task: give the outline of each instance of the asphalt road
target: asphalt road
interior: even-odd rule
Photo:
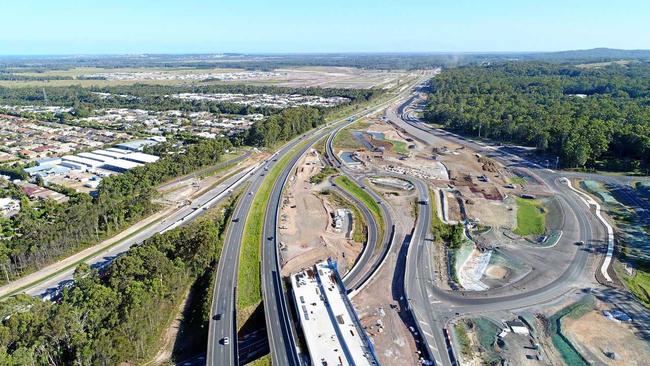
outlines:
[[[378,224],[374,218],[368,207],[354,196],[342,189],[335,186],[335,189],[355,204],[365,218],[368,225],[368,241],[363,251],[353,267],[343,279],[345,285],[350,293],[361,288],[371,277],[379,267],[383,259],[390,249],[392,238],[390,230],[392,226],[392,219],[387,211],[383,199],[370,189],[366,190],[369,195],[379,203],[382,211],[383,226],[385,229],[380,243],[379,240],[379,231]],[[345,126],[342,126],[332,131],[326,142],[326,149],[327,159],[333,167],[337,168],[342,174],[364,189],[363,176],[357,175],[342,164],[341,160],[336,154],[333,146],[333,142],[338,132]],[[375,251],[379,247],[383,250],[375,257]],[[372,257],[376,260],[370,265]]]
[[[420,202],[425,201],[430,203],[426,205],[420,204],[413,234],[410,240],[407,254],[404,278],[404,289],[408,306],[411,311],[420,334],[425,343],[429,353],[429,360],[434,361],[438,364],[451,365],[451,360],[444,344],[446,344],[442,330],[444,326],[442,321],[429,309],[430,297],[427,286],[430,279],[422,275],[423,269],[428,269],[432,256],[427,251],[429,245],[426,240],[429,232],[432,218],[430,204],[435,204],[429,200],[429,190],[427,185],[419,179],[407,178],[414,184]]]
[[[315,143],[331,131],[322,129],[317,131],[314,138],[297,154],[291,160],[274,183],[267,208],[263,231],[265,240],[262,246],[262,291],[267,329],[273,365],[299,365],[299,358],[295,341],[295,332],[288,306],[288,301],[284,290],[280,273],[280,258],[277,240],[278,216],[281,205],[282,193],[285,183],[298,160]],[[368,112],[361,112],[354,115],[349,119],[341,124],[346,125],[361,117],[377,113],[393,103],[403,98],[402,94]]]
[[[434,275],[429,266],[431,256],[427,251],[427,243],[422,239],[421,228],[416,228],[416,234],[412,241],[414,254],[410,255],[406,283],[412,306],[419,324],[424,327],[422,331],[427,337],[431,354],[435,359],[436,364],[449,365],[451,360],[447,352],[442,351],[447,348],[442,329],[450,318],[458,315],[493,311],[525,308],[554,300],[566,293],[585,271],[589,250],[577,250],[570,266],[551,282],[535,289],[523,289],[515,294],[503,296],[490,296],[490,291],[478,292],[457,292],[443,290],[435,286]],[[387,117],[394,123],[419,139],[430,143],[432,135],[452,141],[496,160],[509,167],[516,167],[527,170],[542,180],[558,197],[567,218],[564,225],[576,225],[579,229],[578,237],[564,236],[560,245],[566,245],[578,240],[582,240],[589,244],[594,240],[600,240],[599,236],[603,231],[602,225],[580,200],[563,184],[559,183],[559,179],[562,175],[521,158],[500,148],[469,140],[445,131],[430,128],[411,118],[406,121],[400,118],[407,104],[414,100],[409,100],[395,110],[387,110]]]
[[[238,365],[238,343],[236,319],[236,289],[238,277],[239,260],[246,220],[251,205],[257,192],[263,183],[267,172],[286,154],[303,140],[303,136],[293,140],[270,158],[252,174],[249,180],[249,185],[237,205],[233,213],[231,222],[228,226],[225,237],[221,257],[217,268],[215,286],[213,293],[211,312],[211,319],[208,336],[207,357],[207,365]],[[224,344],[226,336],[229,340],[229,345]]]
[[[241,184],[240,180],[249,172],[249,167],[241,172],[235,174],[197,198],[193,200],[192,204],[181,208],[163,220],[158,221],[140,231],[115,245],[84,261],[93,268],[101,268],[107,265],[118,256],[126,251],[132,246],[143,241],[156,234],[186,223],[203,214],[204,210],[216,204],[229,195],[228,190],[232,189],[234,184]],[[34,296],[40,296],[50,294],[57,291],[61,285],[72,280],[75,268],[74,267],[57,274],[31,286],[23,291],[27,294]]]

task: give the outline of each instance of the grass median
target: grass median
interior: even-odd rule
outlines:
[[[238,310],[240,310],[256,305],[261,301],[261,245],[263,238],[263,234],[264,220],[271,192],[275,183],[286,166],[299,150],[305,146],[305,141],[292,149],[280,159],[269,171],[260,188],[255,195],[247,216],[243,235],[238,276],[238,285],[237,304]]]

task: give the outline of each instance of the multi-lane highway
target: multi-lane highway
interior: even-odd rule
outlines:
[[[189,205],[180,208],[164,218],[153,222],[113,245],[99,252],[94,251],[89,247],[87,257],[82,261],[93,268],[101,268],[107,265],[118,256],[126,251],[132,246],[143,241],[152,236],[183,224],[192,220],[228,196],[229,192],[244,181],[253,168],[246,168],[231,176],[198,197]],[[71,281],[76,267],[75,262],[68,263],[62,261],[54,265],[54,274],[39,277],[39,271],[16,282],[3,286],[0,292],[3,296],[12,292],[19,282],[25,284],[20,291],[33,296],[46,296],[50,297],[59,291],[62,285]]]
[[[251,182],[242,201],[238,205],[233,216],[234,220],[227,231],[222,256],[218,266],[212,305],[207,356],[207,365],[228,365],[237,363],[236,299],[235,301],[239,257],[245,222],[253,198],[262,184],[273,184],[264,222],[264,237],[262,245],[262,289],[267,327],[267,331],[273,364],[284,365],[298,364],[298,356],[292,320],[289,311],[280,273],[280,262],[277,239],[277,217],[284,185],[295,165],[302,155],[312,147],[315,143],[334,129],[339,129],[363,116],[376,113],[403,95],[401,95],[370,110],[364,110],[331,124],[309,132],[289,142],[264,165],[264,170],[258,170],[252,173]],[[286,165],[275,182],[265,182],[263,173],[272,166],[304,141],[307,141]]]
[[[280,266],[279,249],[277,241],[278,216],[281,205],[282,190],[290,174],[301,155],[309,149],[312,145],[332,130],[322,130],[315,134],[314,138],[297,154],[285,168],[274,184],[266,214],[264,226],[264,237],[267,239],[262,246],[262,289],[267,329],[273,365],[296,365],[298,361],[293,324],[288,310],[288,306],[280,274]],[[387,102],[370,110],[355,114],[340,124],[347,125],[361,117],[374,114],[384,109],[395,102],[404,98],[406,93],[410,93],[410,88],[404,88],[404,92]]]

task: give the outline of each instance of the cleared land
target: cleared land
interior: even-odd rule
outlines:
[[[0,86],[11,87],[38,86],[59,86],[80,85],[84,87],[99,86],[127,85],[136,83],[163,84],[169,85],[193,83],[212,84],[232,84],[273,85],[289,87],[310,87],[363,89],[376,88],[387,89],[396,87],[407,82],[415,77],[414,73],[399,71],[367,70],[349,67],[297,67],[277,69],[269,71],[251,71],[244,69],[222,68],[213,68],[205,69],[182,67],[158,68],[112,68],[78,67],[65,70],[46,70],[42,72],[14,72],[18,76],[41,78],[46,80],[0,80]],[[87,78],[100,76],[107,79],[103,80]],[[67,78],[61,80],[54,78]]]

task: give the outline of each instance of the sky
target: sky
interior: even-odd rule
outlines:
[[[346,0],[238,0],[0,0],[0,55],[183,53],[220,53],[225,52],[260,53],[379,52],[479,52],[550,51],[604,47],[630,49],[650,49],[650,0],[445,0]]]

